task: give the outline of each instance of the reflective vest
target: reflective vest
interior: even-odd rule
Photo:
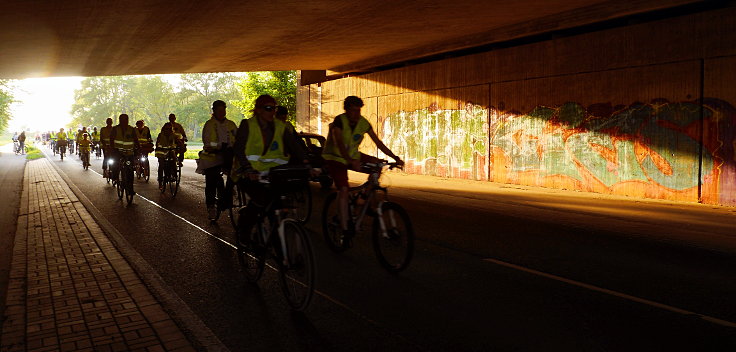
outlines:
[[[78,143],[82,141],[84,133],[89,133],[86,131],[80,131],[82,132],[78,132],[76,136],[76,142]]]
[[[353,159],[359,159],[360,153],[358,148],[362,141],[366,132],[370,131],[371,126],[367,119],[361,116],[354,129],[351,129],[347,115],[341,114],[336,118],[340,118],[342,123],[342,137],[349,156]],[[328,136],[322,157],[327,160],[332,160],[347,164],[347,160],[343,158],[334,136]]]
[[[170,148],[176,148],[176,137],[173,133],[168,135],[164,134],[165,133],[160,133],[157,138],[155,156],[159,158],[165,158],[167,153],[171,150]]]
[[[109,147],[111,134],[112,130],[112,126],[105,126],[100,129],[100,137],[101,143],[104,148]]]
[[[183,139],[185,134],[183,127],[181,124],[174,122],[172,123],[171,123],[173,131],[177,139]]]
[[[136,134],[140,143],[142,143],[145,141],[150,141],[150,132],[149,127],[145,126],[141,129],[135,128]]]
[[[91,141],[82,139],[78,141],[78,144],[80,152],[89,152],[90,150]]]
[[[93,142],[99,142],[100,140],[100,133],[95,131],[94,131],[90,134]]]
[[[115,134],[115,138],[113,147],[123,152],[124,155],[132,155],[135,144],[136,139],[136,135],[135,128],[131,126],[124,126],[118,125],[113,127]]]
[[[57,139],[57,134],[55,133],[50,133],[50,139],[54,141],[58,140]]]
[[[256,117],[252,117],[247,120],[249,129],[249,133],[245,150],[245,154],[251,165],[254,169],[260,172],[266,171],[273,167],[288,163],[288,158],[285,156],[283,138],[286,126],[284,123],[278,120],[274,120],[274,135],[270,145],[264,153],[264,142],[262,133]]]
[[[203,143],[207,146],[214,149],[219,149],[220,146],[218,133],[218,126],[219,122],[213,117],[205,123],[202,133],[203,139]],[[237,131],[237,127],[234,122],[226,118],[222,123],[226,124],[226,128],[228,135],[228,145],[232,147],[235,141],[235,136]],[[219,165],[218,164],[218,153],[205,152],[204,149],[199,155],[201,160],[207,163],[213,162],[210,167]],[[221,159],[219,163],[222,163]]]

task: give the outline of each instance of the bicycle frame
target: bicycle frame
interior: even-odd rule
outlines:
[[[363,220],[369,209],[379,215],[379,222],[383,231],[385,231],[385,226],[382,215],[382,203],[386,202],[388,198],[388,192],[386,187],[382,187],[379,182],[383,167],[389,164],[386,163],[372,164],[375,165],[366,182],[358,186],[349,188],[349,197],[354,197],[348,201],[348,213],[353,219],[356,233],[362,230]],[[357,200],[360,197],[362,192],[365,198],[365,203],[359,207],[359,213],[353,216],[356,205],[358,207]],[[377,191],[383,192],[383,199],[375,203],[375,206],[372,207]]]

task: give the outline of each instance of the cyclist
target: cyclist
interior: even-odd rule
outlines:
[[[233,153],[232,149],[234,144],[237,127],[234,122],[226,118],[226,105],[224,101],[220,100],[215,100],[212,105],[212,113],[211,117],[205,124],[202,131],[203,149],[199,155],[196,172],[205,175],[205,201],[207,208],[209,220],[214,220],[217,216],[216,200],[219,193],[222,202],[225,197],[225,186],[219,172],[230,172],[233,158]]]
[[[93,150],[97,150],[97,148],[101,148],[100,143],[100,135],[98,131],[96,126],[95,126],[90,134],[92,145]]]
[[[139,142],[139,147],[136,154],[136,163],[142,166],[141,161],[141,157],[145,155],[147,159],[149,153],[153,151],[153,141],[151,137],[150,129],[145,125],[143,120],[137,120],[135,130],[137,138]]]
[[[57,134],[56,132],[57,142],[57,149],[60,155],[66,151],[62,151],[62,147],[66,147],[68,142],[67,141],[67,135],[64,131],[64,128],[60,128],[59,132]]]
[[[58,152],[57,151],[57,135],[55,132],[51,131],[49,131],[48,136],[49,136],[51,148],[54,153]]]
[[[81,152],[78,147],[79,147],[79,144],[83,139],[84,134],[88,134],[86,127],[82,127],[82,129],[78,131],[76,135],[75,140],[77,147],[77,154],[81,156]]]
[[[359,147],[365,134],[369,135],[380,151],[396,161],[399,165],[403,165],[403,161],[390,150],[377,136],[368,120],[361,115],[361,109],[364,105],[362,99],[356,96],[347,96],[343,105],[345,113],[338,115],[330,125],[329,133],[322,156],[325,160],[329,173],[333,180],[338,191],[338,210],[342,230],[345,235],[346,240],[350,241],[354,234],[352,229],[348,229],[348,169],[360,171],[361,162],[378,162],[380,159],[361,153]]]
[[[294,156],[293,160],[302,160],[304,164],[308,164],[303,151],[291,129],[279,120],[275,119],[277,105],[275,99],[268,95],[261,95],[256,100],[252,118],[242,120],[238,129],[234,149],[236,170],[233,175],[236,180],[241,175],[245,176],[245,182],[239,183],[251,199],[249,205],[242,210],[238,226],[242,226],[242,233],[248,234],[257,220],[259,208],[265,206],[269,200],[267,190],[257,182],[246,182],[250,181],[258,181],[261,174],[277,166],[287,164],[289,160],[289,155]]]
[[[73,128],[69,128],[66,135],[67,141],[67,148],[69,151],[70,155],[72,154],[75,148],[75,145],[76,135],[73,130]]]
[[[162,184],[164,168],[169,166],[165,164],[165,159],[168,152],[170,148],[174,148],[177,146],[176,141],[177,139],[174,133],[171,123],[165,123],[162,128],[157,138],[156,143],[156,148],[155,155],[158,160],[158,177],[159,189],[163,188],[163,182]]]
[[[25,154],[25,149],[24,145],[26,140],[25,130],[24,132],[23,130],[17,138],[19,145],[18,147],[21,154]]]
[[[133,158],[138,147],[138,143],[137,134],[134,127],[130,126],[128,122],[129,118],[127,114],[121,114],[119,117],[119,124],[113,127],[110,136],[110,145],[112,148],[115,155],[121,159],[126,159],[123,161],[130,161],[132,166]],[[114,180],[118,181],[118,176],[121,166],[121,162],[115,162],[111,168]]]
[[[178,148],[179,155],[179,159],[180,166],[183,161],[184,157],[184,153],[186,152],[186,143],[188,140],[184,129],[182,125],[176,122],[176,115],[172,113],[169,116],[169,120],[171,124],[174,133],[177,139],[176,140]]]
[[[103,160],[102,164],[103,174],[103,178],[105,177],[107,172],[108,167],[108,158],[112,158],[112,153],[110,141],[110,137],[112,132],[112,118],[106,118],[106,126],[101,128],[99,136],[102,150],[103,152]]]
[[[84,162],[85,160],[89,166],[91,144],[93,144],[89,138],[89,137],[88,133],[83,133],[82,138],[77,142],[79,153],[80,151],[80,157]]]

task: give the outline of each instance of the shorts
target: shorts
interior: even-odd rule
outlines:
[[[328,170],[330,176],[333,180],[336,188],[349,187],[347,171],[348,171],[348,165],[338,161],[330,160],[325,160],[325,164]],[[381,159],[368,155],[360,153],[360,161],[363,163],[375,163],[381,161]],[[353,171],[359,171],[358,169]]]

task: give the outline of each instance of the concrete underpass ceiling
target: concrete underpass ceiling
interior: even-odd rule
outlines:
[[[618,1],[582,0],[443,0],[366,1],[348,0],[267,1],[141,0],[119,1],[89,0],[3,0],[0,4],[0,78],[18,78],[52,76],[82,76],[276,70],[290,69],[353,72],[369,71],[373,68],[451,51],[483,45],[699,1],[677,0],[640,0]]]

